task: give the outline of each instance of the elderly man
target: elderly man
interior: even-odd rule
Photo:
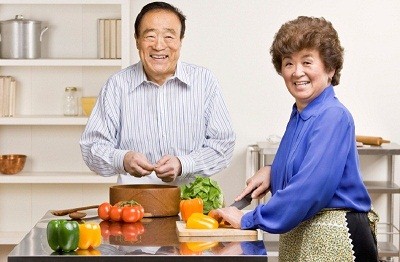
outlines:
[[[232,157],[235,140],[230,118],[219,84],[211,72],[205,68],[179,61],[182,42],[185,31],[185,17],[180,10],[164,2],[155,2],[145,5],[135,20],[135,39],[140,58],[139,62],[111,76],[102,89],[95,107],[80,141],[83,159],[91,170],[103,176],[119,174],[118,183],[163,183],[180,184],[190,182],[197,175],[210,176],[227,167]]]

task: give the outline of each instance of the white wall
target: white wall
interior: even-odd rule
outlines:
[[[182,60],[202,65],[209,68],[217,75],[223,90],[233,121],[238,138],[232,163],[228,169],[214,177],[222,186],[229,203],[240,192],[245,182],[245,154],[247,145],[264,140],[271,134],[283,135],[293,100],[287,91],[282,79],[274,70],[270,59],[269,50],[274,35],[282,24],[301,15],[324,17],[332,22],[338,33],[345,50],[345,61],[340,85],[335,88],[339,99],[347,106],[354,116],[357,134],[382,136],[387,139],[400,143],[399,125],[400,121],[400,110],[398,104],[400,97],[400,50],[399,46],[400,36],[400,1],[394,0],[379,1],[347,0],[326,1],[270,0],[174,0],[169,2],[181,9],[187,18],[187,28],[182,50]],[[131,14],[134,18],[142,7],[150,1],[136,0],[132,2]],[[136,49],[132,46],[133,62],[138,60]]]
[[[191,0],[168,1],[181,9],[187,17],[187,28],[182,50],[182,60],[210,68],[218,77],[232,117],[237,139],[233,161],[229,168],[214,177],[223,190],[228,205],[242,189],[245,182],[245,159],[247,146],[264,140],[271,134],[283,135],[292,105],[294,101],[287,91],[282,79],[274,70],[269,53],[269,49],[275,33],[283,23],[300,15],[324,17],[332,22],[338,33],[345,50],[345,61],[340,85],[335,88],[338,97],[351,111],[355,120],[357,134],[364,135],[380,136],[400,144],[400,110],[398,104],[400,100],[400,62],[400,44],[400,1],[394,0],[379,1],[345,0],[328,1],[268,0]],[[385,180],[387,168],[386,157],[361,157],[361,165],[364,177],[368,180]],[[385,196],[371,194],[375,207],[381,215],[381,221],[388,222]],[[142,7],[150,1],[136,0],[132,2],[131,14],[134,18]],[[399,215],[399,198],[397,194],[394,205],[395,223],[398,227]],[[396,183],[400,184],[400,159],[396,156]],[[132,46],[132,61],[138,61],[136,47]]]

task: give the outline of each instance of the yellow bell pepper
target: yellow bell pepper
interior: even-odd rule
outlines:
[[[205,215],[201,213],[193,213],[188,219],[187,221],[186,228],[191,229],[214,229],[218,228],[219,224],[217,220],[207,215]]]
[[[90,248],[88,249],[78,249],[75,251],[77,255],[84,256],[100,256],[101,254],[101,252],[99,250]]]
[[[215,242],[209,241],[211,242],[187,242],[186,244],[188,249],[192,251],[193,252],[200,252],[211,249],[219,244],[219,242]]]
[[[95,249],[96,247],[100,246],[101,242],[101,229],[99,224],[93,223],[82,223],[84,224],[79,224],[79,241],[78,245],[79,249],[83,249],[83,250],[91,248]]]

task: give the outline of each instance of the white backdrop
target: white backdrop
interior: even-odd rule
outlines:
[[[229,168],[214,177],[222,186],[228,203],[240,192],[245,182],[245,157],[247,145],[262,141],[272,134],[283,135],[293,101],[282,80],[275,71],[272,65],[269,50],[274,35],[282,24],[301,15],[324,17],[332,22],[338,33],[345,50],[345,62],[340,85],[335,88],[338,97],[351,111],[355,120],[357,134],[379,136],[400,143],[400,110],[398,105],[400,98],[400,50],[399,46],[400,36],[400,1],[394,0],[379,1],[345,0],[326,1],[270,0],[174,0],[169,2],[181,9],[187,18],[187,27],[182,49],[182,60],[208,67],[215,73],[219,80],[232,117],[237,139],[233,161]],[[132,21],[142,7],[150,1],[136,0],[131,2]],[[132,46],[132,63],[138,60],[136,47]],[[367,162],[362,168],[367,174],[370,169]],[[383,180],[385,167],[382,162]]]

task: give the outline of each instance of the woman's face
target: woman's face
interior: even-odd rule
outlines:
[[[326,70],[322,60],[318,51],[313,49],[304,49],[291,55],[283,58],[282,63],[282,68],[281,73],[289,92],[295,99],[298,110],[301,111],[322,92],[325,88],[329,86],[332,78],[335,72],[335,70],[328,72]]]

